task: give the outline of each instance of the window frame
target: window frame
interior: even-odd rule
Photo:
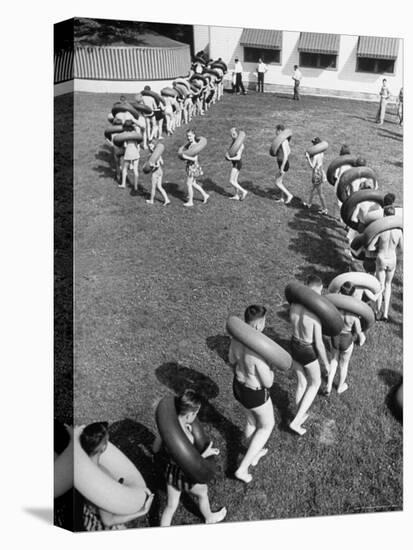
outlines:
[[[282,48],[260,48],[252,46],[248,46],[244,45],[243,48],[243,63],[251,63],[253,64],[258,63],[258,59],[255,61],[246,61],[245,57],[246,57],[246,49],[253,50],[257,50],[259,53],[259,57],[262,57],[265,64],[271,66],[277,66],[282,65]],[[279,62],[273,61],[269,62],[265,61],[265,51],[278,52],[279,56]]]
[[[307,52],[300,51],[299,54],[299,64],[300,68],[318,70],[337,71],[338,69],[338,59],[339,55],[331,53],[332,54],[325,54],[314,52]],[[321,67],[319,64],[322,55],[325,55],[335,57],[335,66],[333,67]],[[305,64],[302,63],[302,56],[303,54],[314,55],[312,56],[317,56],[317,66],[309,66]]]
[[[385,75],[393,76],[395,75],[395,71],[396,59],[384,58],[374,58],[365,56],[361,56],[357,55],[356,64],[356,72],[364,74],[368,74]],[[393,72],[381,71],[376,70],[372,71],[364,70],[359,68],[359,60],[361,59],[367,59],[374,60],[375,64],[375,68],[377,68],[378,64],[382,59],[393,62]]]

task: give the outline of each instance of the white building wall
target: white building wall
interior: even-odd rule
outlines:
[[[361,98],[371,100],[377,100],[377,94],[380,87],[382,78],[386,78],[393,96],[397,96],[400,89],[403,85],[403,45],[400,39],[398,57],[395,63],[395,75],[387,75],[356,72],[358,36],[348,35],[341,35],[339,52],[336,69],[329,70],[306,68],[300,68],[303,75],[301,89],[303,93]],[[244,56],[243,48],[239,43],[243,28],[210,26],[210,56],[214,59],[221,57],[229,65],[229,69],[233,68],[235,57],[241,60],[244,70],[243,81],[255,87],[256,78],[254,75],[256,64],[243,62]],[[283,31],[282,40],[281,63],[269,65],[265,78],[265,82],[268,90],[284,92],[292,91],[292,80],[293,66],[299,63],[299,53],[297,49],[300,32]],[[231,74],[227,74],[227,81],[230,86]]]
[[[209,31],[210,27],[206,25],[193,25],[194,47],[194,52],[196,53],[202,50],[208,53],[209,49]]]

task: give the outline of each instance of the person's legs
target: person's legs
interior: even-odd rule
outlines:
[[[285,186],[283,182],[283,175],[279,174],[276,179],[275,183],[276,185],[286,196],[287,197],[285,201],[287,203],[291,201],[293,197],[293,196],[288,190]]]
[[[257,463],[263,450],[265,444],[270,436],[275,424],[273,406],[271,399],[269,398],[264,404],[250,411],[254,416],[256,425],[256,429],[251,438],[248,450],[235,473],[235,477],[247,483],[252,480],[252,476],[247,472],[253,462]]]
[[[319,362],[316,360],[304,367],[304,371],[306,376],[308,385],[300,402],[296,416],[290,424],[290,428],[295,431],[300,435],[302,435],[307,431],[301,426],[304,421],[307,413],[316,396],[321,383],[321,374]]]
[[[240,73],[236,73],[235,84],[235,90],[236,94],[239,94],[240,92],[240,87],[241,75]]]
[[[193,179],[192,186],[201,194],[203,198],[203,202],[206,203],[209,197],[209,194],[206,193],[201,186],[197,183],[195,179]]]
[[[320,201],[322,207],[322,211],[326,213],[327,212],[327,208],[326,204],[325,199],[322,188],[322,184],[321,184],[317,186],[315,190],[317,191]]]
[[[132,166],[134,177],[134,190],[137,191],[138,187],[139,169],[139,160],[135,160],[132,162]]]
[[[129,161],[127,161],[123,160],[122,165],[122,183],[118,186],[124,188],[126,187],[126,183],[129,166]]]
[[[377,314],[379,315],[381,311],[383,302],[383,296],[385,289],[385,284],[386,274],[385,270],[378,266],[376,261],[376,271],[375,275],[379,282],[381,287],[382,291],[378,297],[376,304],[377,310]]]
[[[246,409],[245,410],[246,420],[246,424],[244,429],[244,433],[245,439],[247,444],[249,444],[252,437],[257,428],[256,420],[253,414],[250,410]]]
[[[236,192],[234,196],[230,197],[232,199],[238,200],[242,197],[243,199],[247,193],[241,186],[238,182],[238,179],[239,171],[237,168],[233,167],[231,170],[230,179],[230,183],[236,190]]]
[[[197,498],[200,511],[204,517],[207,524],[217,523],[221,521],[225,518],[227,511],[225,507],[221,508],[218,512],[212,512],[210,506],[208,494],[208,490],[207,485],[203,484],[196,484],[191,487],[189,492]]]
[[[340,352],[339,363],[339,381],[337,389],[337,393],[340,394],[347,390],[348,386],[346,382],[347,372],[348,374],[348,368],[352,353],[353,351],[354,345],[353,342],[345,351]]]
[[[384,123],[386,108],[387,104],[387,100],[383,99],[380,104],[380,124],[382,124]]]
[[[395,272],[395,268],[386,271],[385,274],[384,290],[383,303],[383,318],[388,319],[389,308],[390,304],[392,286],[392,282]]]
[[[334,348],[333,349],[333,354],[332,358],[330,362],[330,369],[328,375],[327,387],[326,390],[327,394],[331,394],[334,378],[337,370],[339,359],[340,354],[338,350]]]
[[[160,526],[170,526],[172,521],[173,516],[179,504],[180,496],[181,493],[171,485],[167,484],[167,504],[162,514],[160,522]]]
[[[184,206],[193,206],[193,181],[194,181],[192,177],[188,176],[186,182],[187,187],[188,191],[188,199],[186,203],[184,203]]]
[[[164,205],[166,205],[170,203],[170,201],[163,187],[161,178],[158,178],[157,184],[157,188],[161,194],[164,200]]]

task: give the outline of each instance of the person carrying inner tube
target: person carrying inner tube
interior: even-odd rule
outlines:
[[[137,191],[138,187],[139,170],[140,148],[138,141],[132,139],[124,142],[124,148],[125,150],[123,158],[122,169],[122,182],[117,186],[121,188],[126,188],[126,181],[129,168],[133,171],[134,177],[134,190]],[[133,122],[127,119],[123,125],[124,132],[133,132],[135,129]]]
[[[403,234],[401,229],[391,229],[377,235],[372,241],[368,247],[368,251],[377,250],[376,263],[376,277],[379,281],[384,292],[377,298],[377,308],[376,319],[385,322],[390,322],[389,313],[392,286],[392,282],[395,272],[397,264],[397,249],[403,250]],[[386,206],[384,209],[384,217],[395,215],[395,210],[394,206]]]
[[[326,181],[326,175],[323,168],[324,153],[322,152],[315,154],[312,158],[306,151],[305,156],[312,170],[312,186],[309,197],[308,203],[304,202],[303,203],[306,208],[310,208],[312,204],[314,193],[318,194],[322,207],[320,214],[327,214],[328,212],[322,188],[322,186]],[[315,137],[312,141],[312,145],[317,145],[322,141],[319,137]]]
[[[304,435],[307,430],[301,426],[308,418],[308,411],[316,396],[321,384],[321,372],[319,360],[323,363],[328,373],[330,369],[329,363],[323,340],[321,324],[319,318],[301,304],[292,303],[290,309],[290,320],[293,330],[293,335],[291,341],[291,353],[293,360],[293,367],[297,376],[297,386],[295,400],[297,407],[296,415],[290,424],[290,428],[300,435]],[[307,281],[307,286],[321,296],[323,285],[321,279],[317,276],[310,276]]]
[[[348,389],[348,385],[346,382],[349,364],[354,347],[353,338],[353,330],[358,338],[360,347],[365,343],[366,337],[362,331],[360,321],[358,317],[345,311],[340,311],[344,321],[344,328],[340,334],[331,338],[331,342],[333,351],[333,355],[330,364],[326,391],[326,395],[330,395],[335,375],[339,366],[339,382],[337,388],[337,393],[340,394]],[[347,296],[354,296],[356,288],[348,280],[340,287],[340,293]]]
[[[237,200],[244,200],[248,193],[238,182],[239,173],[242,167],[242,161],[241,159],[244,148],[244,144],[241,144],[239,149],[235,156],[231,157],[230,158],[227,154],[226,158],[232,162],[232,166],[230,176],[230,184],[234,187],[236,191],[234,195],[230,197],[230,199]],[[231,128],[230,133],[234,141],[237,138],[239,133],[237,128]]]
[[[192,157],[185,154],[185,151],[193,144],[197,141],[196,135],[194,130],[190,129],[187,132],[188,143],[184,147],[183,157],[186,161],[186,172],[187,178],[186,182],[188,191],[188,199],[183,206],[190,207],[194,206],[193,199],[193,189],[197,189],[203,198],[203,203],[206,204],[209,198],[209,194],[205,192],[203,188],[197,183],[196,179],[204,174],[198,160],[198,155]]]
[[[274,417],[273,406],[269,391],[273,383],[274,375],[267,363],[258,355],[238,341],[232,339],[229,351],[229,362],[232,366],[234,374],[233,385],[234,398],[243,406],[246,415],[245,438],[249,446],[247,451],[234,475],[238,479],[246,483],[252,481],[252,476],[248,471],[250,466],[256,466],[261,458],[267,454],[268,449],[264,447],[269,438],[274,427]],[[266,307],[258,305],[251,305],[246,310],[244,316],[245,322],[261,333],[265,326]]]
[[[277,151],[276,156],[279,171],[276,177],[275,183],[282,193],[281,194],[281,198],[276,200],[276,202],[285,202],[285,204],[289,204],[292,200],[293,196],[283,183],[283,179],[284,175],[289,169],[289,157],[291,153],[291,150],[289,142],[289,137],[282,142]],[[285,126],[282,124],[278,124],[276,127],[276,135],[278,135],[285,130]],[[282,192],[287,196],[285,201]]]
[[[160,457],[163,461],[165,465],[165,475],[167,487],[167,504],[162,514],[160,524],[162,526],[170,526],[175,512],[178,506],[182,490],[194,496],[198,499],[199,508],[207,524],[211,524],[221,522],[225,518],[227,511],[225,507],[216,512],[212,512],[209,501],[208,488],[206,484],[194,483],[187,478],[179,465],[175,463],[169,455],[162,441],[161,437],[157,435],[152,448],[155,454],[160,453]],[[192,424],[196,418],[201,406],[201,396],[191,389],[186,389],[181,396],[176,399],[176,407],[179,423],[186,436],[193,445],[194,443],[194,437],[192,433]],[[219,450],[212,447],[212,441],[201,455],[204,458],[219,454]]]

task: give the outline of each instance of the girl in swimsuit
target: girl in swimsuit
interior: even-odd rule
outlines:
[[[348,389],[348,385],[346,381],[348,369],[354,346],[352,333],[354,329],[358,337],[360,346],[364,344],[365,340],[365,336],[361,329],[359,318],[341,310],[344,322],[344,326],[342,331],[338,336],[332,337],[331,343],[332,343],[333,356],[330,362],[330,369],[328,375],[328,379],[326,393],[328,396],[331,392],[334,378],[336,373],[337,367],[339,367],[339,382],[337,388],[337,393],[340,394]],[[353,296],[356,289],[351,283],[347,281],[342,286],[340,290],[341,295]]]
[[[238,179],[240,171],[242,167],[242,162],[241,158],[244,148],[244,144],[242,144],[235,156],[229,157],[227,153],[226,158],[232,162],[232,167],[230,175],[230,184],[234,187],[236,191],[234,195],[229,199],[238,200],[244,200],[248,192],[238,183]],[[234,142],[238,136],[238,128],[231,128],[230,134]]]
[[[261,458],[267,454],[268,449],[264,447],[274,427],[274,413],[269,391],[273,383],[274,375],[267,364],[256,354],[234,339],[229,350],[229,361],[234,370],[233,391],[235,399],[243,406],[246,414],[245,438],[249,446],[247,451],[234,475],[243,482],[248,483],[253,479],[248,470],[250,466],[256,466]],[[252,305],[246,309],[244,317],[247,323],[260,332],[264,329],[266,309],[262,306]]]
[[[187,133],[188,143],[185,145],[182,157],[187,160],[186,169],[187,178],[186,182],[188,190],[188,201],[183,206],[189,207],[193,206],[193,189],[195,188],[202,195],[204,204],[209,200],[209,196],[197,182],[196,179],[204,174],[199,163],[197,155],[193,157],[186,155],[185,152],[190,146],[197,141],[195,133],[193,130],[188,130]]]

